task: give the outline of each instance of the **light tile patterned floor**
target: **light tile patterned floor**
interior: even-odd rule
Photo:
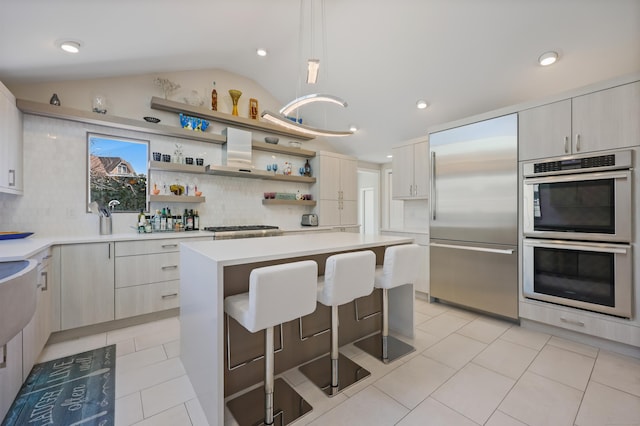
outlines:
[[[594,425],[640,425],[640,359],[621,355],[571,341],[521,328],[517,325],[442,305],[416,300],[416,337],[411,343],[417,348],[415,352],[389,365],[383,364],[350,344],[340,350],[373,373],[370,377],[332,398],[327,397],[294,368],[281,375],[315,408],[298,422],[294,426],[311,425],[401,425],[481,425],[496,426],[519,425],[589,426]],[[171,318],[50,345],[44,349],[40,362],[114,343],[117,347],[116,406],[116,425],[205,426],[207,422],[179,358],[179,318]],[[233,419],[227,414],[225,424],[234,425]]]

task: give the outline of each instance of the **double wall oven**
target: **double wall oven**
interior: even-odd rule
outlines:
[[[633,259],[632,252],[633,228],[632,205],[634,195],[632,169],[633,151],[627,150],[594,155],[577,155],[523,163],[523,233],[523,293],[525,297],[626,318],[631,318],[633,294]]]

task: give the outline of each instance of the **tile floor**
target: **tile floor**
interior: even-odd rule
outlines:
[[[341,351],[372,372],[372,376],[330,399],[293,368],[282,375],[315,409],[294,424],[298,425],[422,425],[555,425],[640,425],[640,359],[622,355],[521,328],[516,325],[446,306],[416,300],[415,352],[389,365],[383,364],[352,345],[346,345]],[[114,343],[117,347],[116,408],[116,425],[197,426],[208,424],[179,358],[179,320],[176,317],[50,345],[44,349],[40,362]],[[225,419],[226,425],[235,425],[228,414]]]

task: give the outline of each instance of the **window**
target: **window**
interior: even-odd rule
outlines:
[[[113,212],[138,212],[142,209],[146,211],[148,164],[149,141],[130,139],[91,133],[87,133],[88,205],[94,201],[106,209],[111,203]]]

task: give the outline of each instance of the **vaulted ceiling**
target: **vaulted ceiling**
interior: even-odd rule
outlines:
[[[208,68],[220,68],[253,79],[284,104],[301,94],[319,91],[335,94],[349,102],[346,110],[338,106],[307,107],[301,113],[309,125],[343,130],[353,123],[360,129],[354,135],[330,141],[338,150],[367,161],[384,162],[393,144],[426,135],[428,127],[506,106],[543,97],[604,80],[640,71],[640,0],[325,0],[326,19],[324,36],[319,23],[315,27],[316,41],[326,38],[326,45],[315,50],[322,61],[319,87],[310,88],[300,82],[300,63],[306,60],[306,36],[312,32],[307,20],[302,29],[304,43],[300,43],[301,19],[299,0],[126,0],[102,1],[90,0],[0,0],[0,79],[6,83],[38,82]],[[79,55],[69,56],[57,50],[56,42],[63,39],[79,39],[84,47]],[[560,60],[550,68],[537,65],[538,56],[549,49],[559,52]],[[431,105],[423,111],[416,108],[417,99],[424,99]],[[270,54],[262,59],[255,54],[257,47],[265,47]],[[320,12],[313,14],[318,23]]]

